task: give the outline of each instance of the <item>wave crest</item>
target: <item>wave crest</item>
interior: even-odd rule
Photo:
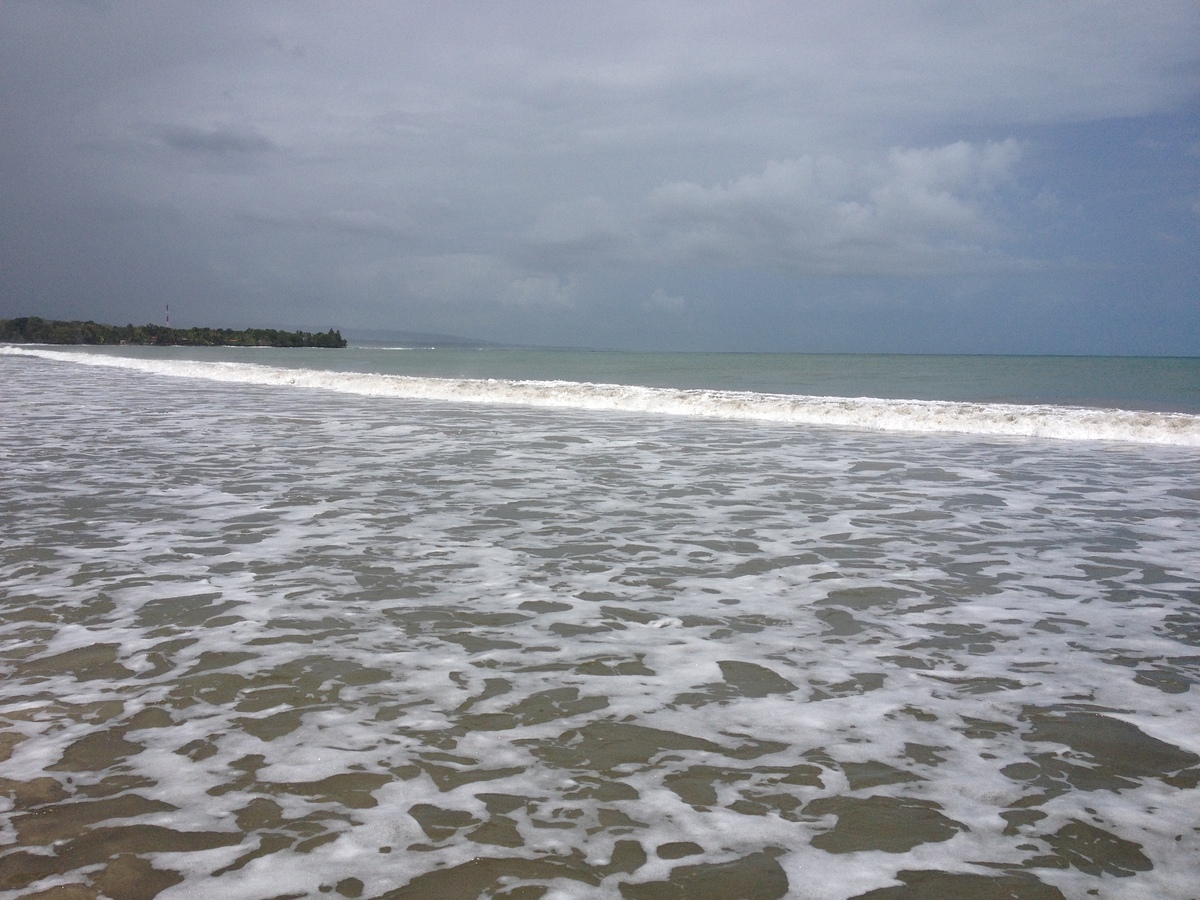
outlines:
[[[495,379],[459,379],[297,369],[246,363],[140,359],[18,347],[0,347],[0,355],[38,357],[80,364],[135,370],[158,375],[271,386],[300,386],[363,396],[588,410],[630,412],[866,429],[876,431],[1021,436],[1070,440],[1096,440],[1200,447],[1200,415],[1062,406],[792,395],[704,389],[681,389],[563,381],[526,381]]]

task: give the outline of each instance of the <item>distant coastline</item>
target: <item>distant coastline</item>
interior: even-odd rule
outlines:
[[[331,329],[327,332],[284,331],[272,329],[248,329],[238,330],[198,327],[179,329],[150,324],[117,326],[81,321],[45,320],[37,316],[0,320],[0,342],[74,345],[240,346],[289,348],[296,347],[346,348],[347,342],[338,331]]]
[[[441,333],[358,328],[346,330],[345,335],[356,346],[369,346],[373,347],[400,346],[415,348],[443,348],[450,347],[468,349],[529,349],[524,347],[481,340],[475,338]]]

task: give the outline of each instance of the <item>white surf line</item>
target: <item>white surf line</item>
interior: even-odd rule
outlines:
[[[1049,438],[1060,440],[1091,440],[1200,447],[1200,415],[1060,406],[811,396],[697,389],[679,389],[563,381],[522,381],[499,379],[463,379],[295,369],[247,363],[141,359],[35,348],[0,346],[1,355],[38,357],[79,364],[134,370],[159,375],[271,386],[301,386],[363,396],[588,410],[638,412],[708,418],[856,428],[888,432],[941,433]]]

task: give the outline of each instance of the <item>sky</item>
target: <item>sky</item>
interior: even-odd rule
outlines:
[[[1003,3],[913,0],[614,2],[179,2],[0,0],[0,319],[25,315],[119,323],[190,325],[427,332],[524,345],[660,350],[1200,355],[1200,4],[1192,0],[1007,0]]]

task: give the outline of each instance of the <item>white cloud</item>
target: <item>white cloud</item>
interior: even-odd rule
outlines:
[[[933,148],[895,148],[882,161],[854,166],[833,156],[769,162],[760,172],[708,187],[691,182],[674,182],[658,188],[649,199],[657,253],[676,262],[708,260],[736,264],[774,264],[821,274],[907,273],[994,268],[1003,262],[997,247],[1004,234],[989,210],[1000,188],[1011,181],[1022,150],[1012,139],[978,145],[961,142]]]

